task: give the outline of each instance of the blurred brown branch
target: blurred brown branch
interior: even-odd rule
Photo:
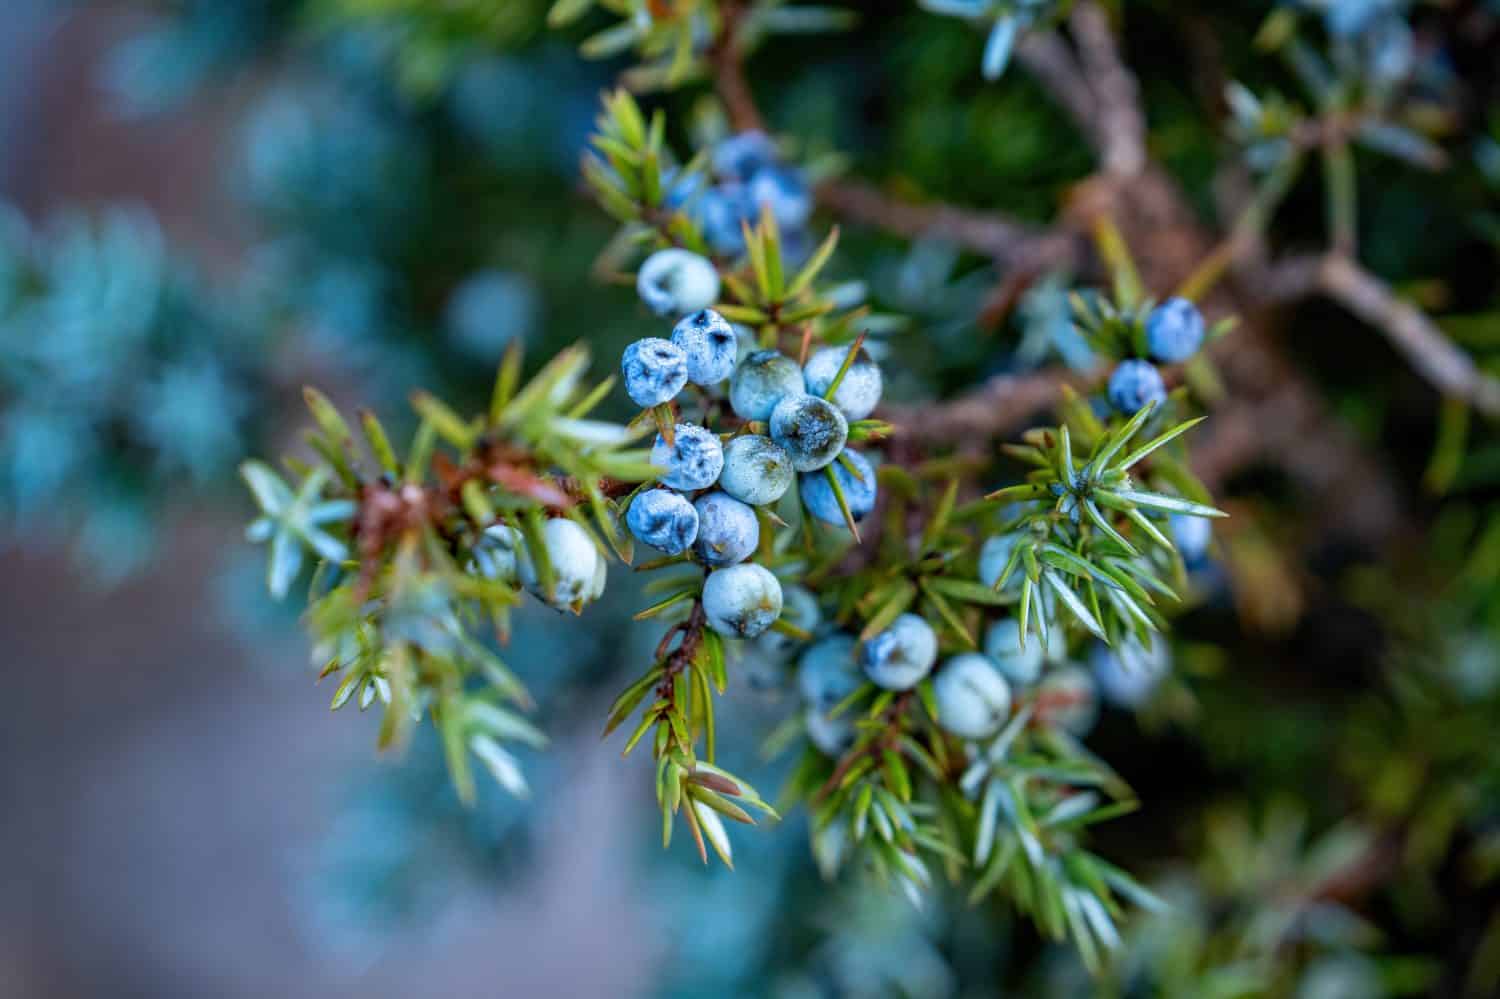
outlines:
[[[940,404],[919,404],[885,407],[881,415],[895,425],[899,436],[934,444],[980,442],[1010,433],[1036,414],[1051,408],[1062,399],[1064,385],[1083,390],[1096,379],[1063,369],[1049,369],[1033,373],[996,375],[963,395]]]
[[[1500,380],[1480,370],[1471,357],[1452,342],[1423,311],[1397,297],[1387,284],[1346,255],[1333,253],[1291,258],[1278,263],[1268,273],[1266,281],[1267,294],[1275,301],[1288,302],[1321,293],[1384,334],[1419,374],[1443,394],[1464,400],[1489,417],[1500,416]]]
[[[1097,101],[1071,49],[1055,31],[1027,33],[1017,48],[1017,60],[1073,120],[1079,129],[1096,149],[1102,145],[1097,134]]]
[[[992,259],[1003,268],[1019,268],[1032,272],[1073,265],[1085,252],[1080,238],[1064,230],[1030,225],[996,214],[984,214],[939,202],[917,203],[890,196],[870,184],[847,180],[832,180],[818,187],[818,202],[837,216],[911,239],[937,238]]]
[[[1137,175],[1146,165],[1146,121],[1139,97],[1139,87],[1135,77],[1123,61],[1107,13],[1096,3],[1086,0],[1075,5],[1070,18],[1070,26],[1085,77],[1096,99],[1097,109],[1094,122],[1098,146],[1104,169],[1108,172],[1124,176]]]
[[[723,28],[708,53],[716,90],[724,104],[732,125],[736,131],[765,130],[764,121],[744,73],[744,62],[740,36],[740,28],[745,12],[743,0],[721,0],[720,9]]]

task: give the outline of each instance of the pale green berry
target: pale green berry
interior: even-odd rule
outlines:
[[[933,692],[937,708],[937,722],[948,732],[965,739],[984,739],[996,734],[1008,719],[1011,700],[1010,686],[990,658],[976,653],[965,653],[949,659],[936,673],[933,680]]]
[[[794,473],[790,457],[784,449],[769,438],[759,435],[747,434],[732,439],[723,449],[723,467],[719,479],[719,487],[734,498],[753,506],[763,506],[776,502],[792,484]]]
[[[523,547],[518,554],[519,576],[523,585],[535,595],[556,608],[577,610],[594,597],[596,588],[601,592],[601,556],[595,543],[586,530],[570,519],[555,518],[547,521],[542,530],[542,538],[554,576],[552,589],[544,592],[530,553]]]
[[[743,420],[766,421],[779,402],[788,396],[804,394],[803,374],[794,360],[774,350],[761,350],[752,353],[739,363],[731,379],[730,402],[733,411]]]
[[[867,677],[882,688],[901,691],[911,689],[931,671],[938,654],[937,637],[930,625],[921,617],[911,612],[899,616],[888,628],[869,639],[863,646],[862,664]]]
[[[984,635],[983,651],[996,665],[1003,675],[1013,683],[1021,686],[1033,684],[1041,674],[1045,650],[1040,637],[1034,634],[1028,635],[1024,650],[1021,645],[1021,635],[1018,618],[1005,618],[991,624]]]
[[[780,616],[783,604],[781,584],[770,571],[755,563],[743,563],[716,570],[709,575],[704,586],[702,604],[710,626],[716,633],[733,638],[752,638],[766,631]]]

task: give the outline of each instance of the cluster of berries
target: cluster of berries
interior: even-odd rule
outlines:
[[[830,468],[856,521],[875,507],[876,473],[866,457],[846,448],[850,421],[864,419],[876,408],[883,387],[879,366],[861,349],[851,360],[849,347],[828,347],[815,352],[804,366],[774,350],[753,351],[740,359],[739,338],[733,326],[713,309],[699,308],[678,320],[669,339],[647,338],[632,343],[623,354],[622,367],[626,392],[636,404],[650,409],[670,403],[690,382],[719,399],[728,381],[727,404],[741,422],[737,430],[722,436],[701,425],[675,422],[671,441],[659,435],[652,450],[652,462],[664,470],[657,485],[632,497],[625,522],[636,539],[668,555],[687,554],[712,571],[705,584],[702,603],[710,626],[725,636],[750,639],[766,631],[782,613],[783,597],[778,580],[765,568],[746,561],[759,548],[762,517],[756,511],[779,502],[800,475],[799,494],[809,515],[833,525],[846,522],[828,474]]]
[[[738,258],[745,252],[744,225],[754,226],[762,210],[769,211],[778,225],[785,257],[793,261],[805,256],[812,243],[806,227],[813,210],[813,195],[800,169],[780,161],[774,142],[762,131],[748,131],[730,136],[716,145],[711,156],[712,179],[696,172],[667,179],[665,205],[683,212],[698,225],[711,252],[722,257]]]
[[[920,615],[905,613],[861,645],[850,633],[836,632],[810,645],[799,660],[796,683],[804,702],[804,722],[810,740],[822,753],[838,757],[852,745],[857,731],[851,716],[830,713],[866,680],[887,691],[908,691],[930,675],[940,726],[961,739],[984,739],[997,733],[1011,715],[1011,684],[997,662],[988,655],[968,652],[951,657],[938,667],[939,643],[933,628]]]
[[[1145,703],[1171,666],[1166,639],[1158,635],[1149,650],[1130,635],[1114,648],[1096,642],[1087,652],[1088,670],[1072,660],[1052,596],[1044,590],[1038,611],[1050,622],[1045,643],[1033,635],[1022,648],[1019,621],[1013,617],[1000,618],[989,626],[983,640],[984,655],[1017,691],[1036,686],[1035,703],[1038,716],[1050,716],[1051,721],[1080,735],[1093,725],[1099,696],[1122,708],[1134,709]],[[979,580],[992,589],[1008,562],[1017,540],[1013,534],[990,536],[980,548]],[[1188,564],[1204,557],[1208,542],[1206,530],[1200,535],[1197,527],[1208,523],[1203,518],[1173,517],[1174,534],[1181,520],[1183,535],[1195,545],[1191,553],[1178,543]],[[1003,592],[1019,590],[1019,574],[1013,573]]]
[[[1172,298],[1155,307],[1148,315],[1145,322],[1145,343],[1150,360],[1128,359],[1120,362],[1109,380],[1107,392],[1110,403],[1122,414],[1132,415],[1147,405],[1163,403],[1167,394],[1164,380],[1153,362],[1165,364],[1181,363],[1193,356],[1203,345],[1206,335],[1205,321],[1200,311],[1192,302],[1182,298]]]

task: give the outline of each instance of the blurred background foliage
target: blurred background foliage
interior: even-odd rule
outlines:
[[[661,854],[628,789],[645,775],[596,745],[597,717],[655,637],[629,618],[642,599],[620,581],[582,627],[562,627],[535,605],[519,617],[511,655],[561,750],[527,759],[536,798],[519,802],[486,785],[474,810],[459,806],[435,745],[419,739],[395,767],[333,751],[295,795],[259,790],[264,808],[322,818],[237,849],[271,852],[278,934],[241,938],[260,963],[303,954],[283,994],[324,994],[337,983],[399,983],[391,962],[421,968],[412,941],[491,924],[495,902],[550,882],[587,899],[590,886],[565,872],[609,869],[607,905],[536,903],[562,920],[570,957],[508,981],[564,989],[679,995],[1153,995],[1345,997],[1500,993],[1500,506],[1500,441],[1487,417],[1433,391],[1370,326],[1322,299],[1273,310],[1274,337],[1399,492],[1400,526],[1373,544],[1303,494],[1276,460],[1234,469],[1222,501],[1235,514],[1178,625],[1174,673],[1135,711],[1106,707],[1090,742],[1140,794],[1142,811],[1099,828],[1100,851],[1158,888],[1171,908],[1135,917],[1111,970],[1099,981],[1002,906],[939,895],[925,912],[855,876],[827,886],[809,856],[804,817],[739,841],[738,873],[702,868],[682,842]],[[290,439],[304,381],[397,415],[415,386],[478,409],[506,344],[524,341],[530,370],[579,339],[604,359],[658,328],[628,288],[590,278],[611,227],[579,190],[578,163],[603,89],[632,64],[628,55],[585,62],[576,47],[617,20],[598,10],[561,32],[547,29],[544,0],[126,0],[33,6],[16,23],[5,125],[7,206],[0,214],[0,516],[17,568],[6,589],[41,585],[50,614],[4,613],[18,678],[58,663],[78,622],[136,657],[148,692],[117,709],[138,722],[205,711],[203,697],[172,699],[185,673],[271,671],[209,717],[238,730],[277,710],[296,731],[322,730],[291,611],[269,605],[256,587],[259,565],[224,528],[249,512],[232,469]],[[771,35],[748,63],[761,110],[799,156],[901,195],[1048,223],[1073,199],[1093,160],[1073,125],[1017,66],[995,82],[981,74],[987,32],[900,0],[871,0],[844,31]],[[1442,168],[1355,147],[1359,258],[1488,370],[1500,370],[1500,8],[1475,0],[1404,4],[1334,0],[1334,6],[1401,8]],[[1056,288],[1041,283],[1000,323],[985,318],[996,267],[954,244],[846,226],[835,277],[865,281],[873,305],[912,317],[884,364],[895,401],[931,400],[1069,351]],[[1222,165],[1244,153],[1221,85],[1238,80],[1262,102],[1324,103],[1266,43],[1269,3],[1124,3],[1124,44],[1148,108],[1149,146],[1206,218],[1215,213]],[[270,972],[191,954],[78,957],[53,938],[72,910],[61,902],[15,948],[38,994],[107,994],[122,963],[150,993],[264,994]],[[770,790],[786,771],[761,759],[757,739],[787,711],[787,692],[760,688],[745,669],[719,723],[725,765]],[[142,194],[41,169],[28,146],[110,161],[109,135],[136,137],[133,156],[214,193],[212,212],[169,182]],[[16,731],[15,785],[33,757],[77,741],[108,685],[82,675]],[[1265,231],[1276,252],[1327,244],[1331,181],[1312,167],[1299,173]],[[210,639],[125,637],[130,610],[187,586]],[[724,126],[701,82],[664,95],[680,149]],[[124,788],[156,788],[162,824],[199,807],[158,754],[141,754]],[[530,957],[519,930],[460,952],[477,980]],[[103,894],[118,920],[140,919],[172,898],[147,883]],[[1293,33],[1326,51],[1335,13],[1302,9]],[[202,786],[219,790],[245,765],[209,752]],[[160,752],[190,755],[220,734],[188,725]],[[108,773],[64,762],[73,790]],[[184,122],[193,156],[169,141],[162,122]],[[227,879],[205,909],[234,906],[238,883]],[[61,809],[53,821],[84,822],[98,804]],[[88,70],[43,86],[61,59]],[[108,956],[114,934],[99,927],[84,940]]]

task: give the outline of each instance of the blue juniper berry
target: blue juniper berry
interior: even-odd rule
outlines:
[[[719,274],[713,264],[702,256],[680,248],[666,248],[651,254],[641,266],[637,276],[637,290],[643,302],[657,315],[679,315],[707,308],[717,300],[720,288]]]
[[[529,551],[523,545],[518,552],[518,566],[519,576],[524,586],[545,602],[559,609],[572,609],[576,614],[582,606],[602,593],[601,557],[595,543],[586,530],[568,518],[555,518],[547,521],[542,532],[543,543],[552,569],[553,585],[550,591],[544,590]]]
[[[662,483],[675,489],[692,491],[709,488],[717,481],[723,468],[724,458],[722,446],[718,437],[706,428],[692,424],[676,424],[673,443],[669,445],[661,435],[657,437],[651,453],[652,463],[666,470],[661,477]]]
[[[644,338],[629,345],[622,356],[622,373],[627,394],[638,405],[649,408],[673,400],[687,383],[687,358],[681,348],[667,340],[656,338]]]
[[[877,483],[875,469],[864,456],[851,449],[845,449],[840,457],[831,466],[855,521],[859,521],[873,510],[877,494]],[[823,471],[802,474],[800,478],[800,495],[805,506],[815,518],[828,524],[843,525],[845,521],[832,487]],[[843,463],[845,456],[857,469],[852,473]]]
[[[1165,385],[1159,371],[1149,362],[1130,358],[1119,363],[1109,380],[1107,392],[1110,403],[1122,414],[1132,415],[1147,405],[1159,404],[1166,399]]]
[[[822,611],[815,595],[804,586],[792,585],[783,588],[783,607],[781,620],[809,634],[815,633],[822,619]],[[778,661],[782,661],[801,645],[801,640],[778,631],[769,631],[761,636],[757,644],[758,649]]]
[[[1090,655],[1090,663],[1101,694],[1111,703],[1124,708],[1134,709],[1144,704],[1170,669],[1170,656],[1166,641],[1160,635],[1155,637],[1149,650],[1132,635],[1122,640],[1113,648],[1100,644],[1096,645]]]
[[[747,182],[762,168],[774,164],[777,158],[777,151],[774,143],[764,131],[750,130],[727,137],[719,142],[712,151],[712,165],[716,175],[727,181]]]
[[[933,681],[933,692],[937,708],[937,721],[945,730],[963,739],[982,739],[996,734],[1009,718],[1011,696],[1009,684],[989,658],[977,653],[964,653],[948,660],[937,672]]]
[[[782,231],[800,230],[812,213],[812,195],[800,172],[792,168],[776,165],[761,166],[751,177],[747,186],[748,196],[757,213],[763,207],[768,209]]]
[[[841,411],[827,401],[815,396],[802,395],[783,398],[772,411],[769,420],[770,437],[788,452],[794,468],[801,472],[816,471],[832,463],[843,449],[848,437],[848,424]]]
[[[1190,566],[1200,563],[1206,558],[1212,538],[1212,527],[1210,519],[1182,514],[1174,514],[1169,519],[1169,524],[1171,539],[1184,561]]]
[[[694,549],[702,562],[711,567],[722,567],[742,562],[754,552],[759,542],[759,523],[753,508],[719,491],[714,491],[701,497],[694,503],[699,515],[699,530]]]
[[[638,540],[669,555],[676,555],[688,550],[696,539],[698,531],[698,513],[691,503],[680,494],[667,489],[647,490],[634,498],[626,515],[627,526]]]
[[[857,734],[854,722],[847,713],[835,718],[813,705],[808,705],[804,712],[804,722],[809,740],[822,754],[834,758],[840,757],[853,746]]]
[[[867,677],[882,688],[899,691],[911,689],[930,672],[936,660],[938,651],[937,638],[931,626],[921,617],[912,613],[903,613],[888,628],[869,639],[863,646],[862,665]]]
[[[732,325],[717,312],[708,308],[702,308],[683,317],[674,327],[671,339],[686,355],[689,381],[701,386],[717,385],[731,376],[735,369],[738,352],[738,340]]]
[[[1198,351],[1205,339],[1205,320],[1196,305],[1181,297],[1170,299],[1153,309],[1145,323],[1148,351],[1152,358],[1161,363],[1179,363],[1185,361]]]
[[[1011,683],[1022,686],[1034,683],[1041,674],[1045,650],[1039,636],[1030,636],[1023,650],[1020,640],[1019,620],[1012,617],[999,620],[990,625],[984,636],[983,651]]]
[[[811,645],[803,654],[798,665],[797,680],[799,693],[809,704],[825,712],[830,710],[860,686],[863,681],[856,655],[857,642],[854,636],[840,632],[828,636]]]

